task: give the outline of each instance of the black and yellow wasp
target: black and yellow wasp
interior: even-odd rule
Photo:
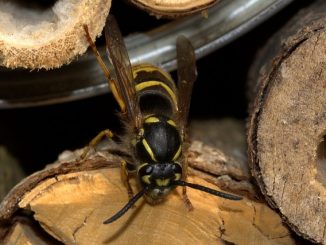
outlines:
[[[123,215],[142,195],[149,203],[157,203],[163,200],[167,194],[177,186],[183,186],[183,197],[190,208],[191,204],[186,195],[186,187],[197,189],[217,196],[233,200],[240,200],[240,197],[225,193],[192,183],[186,182],[187,172],[187,162],[184,155],[187,149],[185,143],[187,139],[186,129],[192,88],[197,75],[194,50],[189,40],[182,36],[178,38],[176,42],[178,73],[178,82],[177,87],[168,73],[156,66],[149,64],[143,64],[131,66],[126,48],[118,26],[113,16],[109,16],[105,28],[106,47],[111,69],[107,68],[90,37],[87,26],[84,26],[86,37],[95,54],[97,59],[105,74],[112,92],[120,107],[120,117],[126,127],[126,132],[121,138],[121,146],[131,156],[122,163],[121,168],[123,179],[127,187],[130,199],[128,203],[119,211],[103,223],[107,224],[113,222]],[[134,197],[129,182],[130,173],[136,173],[140,190]],[[90,142],[89,147],[93,147],[105,136],[115,138],[111,130],[104,130]],[[82,157],[86,156],[88,150],[84,150]]]

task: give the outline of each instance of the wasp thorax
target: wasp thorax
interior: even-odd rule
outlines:
[[[150,116],[145,118],[143,124],[143,128],[139,132],[136,142],[135,147],[135,153],[138,159],[143,162],[148,162],[152,163],[157,162],[168,162],[177,160],[181,154],[181,139],[175,123],[174,121],[164,116]]]

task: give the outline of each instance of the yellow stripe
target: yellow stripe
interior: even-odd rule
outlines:
[[[146,118],[144,122],[147,123],[155,123],[160,121],[159,118],[155,117],[151,116],[153,117],[150,117]]]
[[[148,184],[151,184],[150,177],[150,175],[146,175],[142,176],[143,183],[144,182]]]
[[[153,161],[156,162],[157,162],[157,161],[152,150],[145,139],[144,140],[143,138],[142,143],[144,146],[146,150],[150,156]]]
[[[181,178],[181,174],[177,173],[175,173],[175,180],[180,180]]]
[[[150,64],[148,64],[144,63],[146,64],[141,64],[133,66],[132,68],[133,72],[133,76],[134,78],[136,77],[138,72],[143,71],[149,72],[156,71],[157,71],[163,75],[168,81],[172,81],[172,79],[170,75],[165,71],[161,69]]]
[[[157,179],[155,180],[157,185],[160,186],[168,186],[170,182],[170,179]]]
[[[142,164],[137,167],[137,175],[139,171],[139,170],[145,166],[149,164],[148,163],[144,163]]]
[[[171,119],[167,121],[167,123],[174,127],[176,127],[176,123]]]
[[[172,99],[175,105],[177,105],[177,100],[176,96],[169,86],[168,87],[165,83],[158,81],[145,81],[147,82],[143,82],[136,85],[136,91],[140,91],[148,87],[155,86],[160,86],[164,88],[168,93]]]
[[[172,160],[174,161],[180,156],[181,152],[181,145],[180,145]]]

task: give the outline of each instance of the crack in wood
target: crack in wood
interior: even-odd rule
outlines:
[[[228,176],[232,181],[239,182],[244,181],[240,179],[235,178],[237,177],[235,176],[230,172],[226,171],[224,173],[222,170],[220,174],[217,174],[209,172],[206,170],[196,166],[191,166],[192,169],[203,173],[208,175],[214,178],[218,178],[224,176]]]
[[[274,240],[287,237],[288,235],[289,237],[289,233],[283,234],[285,235],[279,236],[271,237],[264,233],[264,229],[263,231],[259,226],[256,225],[256,220],[257,212],[256,207],[252,201],[250,201],[250,205],[253,209],[253,213],[252,222],[253,227],[255,227],[259,232],[261,234],[265,237],[268,239],[266,240]]]
[[[225,226],[225,222],[223,218],[223,217],[218,214],[218,215],[220,218],[222,223],[221,224],[218,228],[218,229],[220,233],[218,237],[224,241],[225,240],[221,237],[223,237],[226,230],[224,224]]]
[[[284,197],[283,199],[285,190],[288,180],[288,179],[287,177],[284,181],[284,182],[281,194],[281,198],[279,207],[281,208],[283,205]]]
[[[85,217],[83,221],[83,223],[76,227],[72,234],[73,239],[74,243],[78,242],[76,240],[76,235],[87,223],[88,218],[94,213],[94,210],[92,211],[87,215]]]
[[[294,217],[297,217],[298,207],[298,205],[295,201],[294,210]],[[303,183],[300,184],[299,192],[298,192],[297,196],[301,196],[301,195],[303,188]],[[301,174],[301,179],[303,179],[304,173]]]

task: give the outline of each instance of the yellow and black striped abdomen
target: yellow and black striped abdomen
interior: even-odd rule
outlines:
[[[177,102],[177,90],[175,84],[170,75],[161,69],[150,64],[143,64],[139,65],[133,66],[133,74],[136,91],[139,99],[139,103],[141,111],[144,116],[150,114],[158,114],[166,116],[170,118],[174,116],[178,107]]]

